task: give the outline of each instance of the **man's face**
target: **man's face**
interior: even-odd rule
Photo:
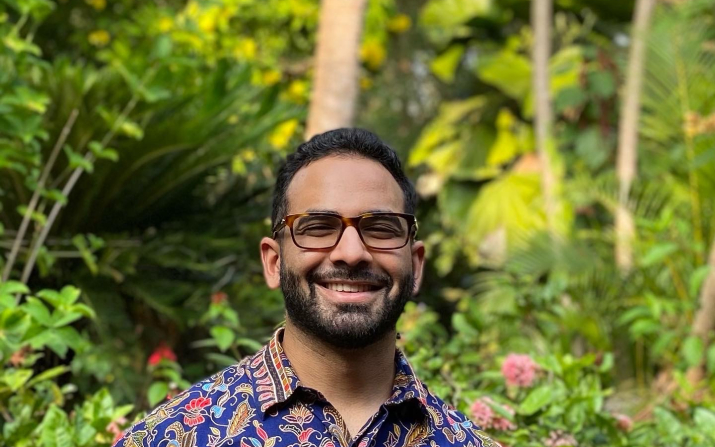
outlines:
[[[326,342],[342,348],[361,348],[376,342],[393,330],[406,302],[417,290],[421,278],[424,249],[420,241],[395,250],[375,250],[366,248],[354,227],[347,227],[337,246],[329,250],[308,250],[299,248],[293,243],[288,228],[284,228],[276,238],[280,241],[278,265],[279,284],[284,294],[288,319],[302,330]],[[308,212],[329,212],[351,217],[375,211],[404,212],[404,197],[401,189],[389,172],[377,162],[363,158],[330,156],[312,163],[297,172],[287,191],[289,214]]]

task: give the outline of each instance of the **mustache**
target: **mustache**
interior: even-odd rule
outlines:
[[[338,280],[371,282],[381,284],[391,284],[391,279],[388,275],[376,273],[365,268],[347,268],[337,268],[326,271],[321,271],[317,272],[313,271],[306,275],[306,280],[310,283],[315,283]]]

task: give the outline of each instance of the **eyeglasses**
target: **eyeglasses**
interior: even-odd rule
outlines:
[[[388,212],[378,212],[374,213],[365,213],[355,217],[344,217],[336,214],[318,213],[306,213],[287,215],[273,228],[273,238],[277,238],[277,233],[285,226],[289,227],[293,241],[296,246],[305,249],[330,249],[336,247],[345,229],[349,226],[355,227],[362,241],[366,247],[379,250],[389,250],[402,248],[407,244],[411,236],[416,234],[418,227],[417,221],[414,215]]]

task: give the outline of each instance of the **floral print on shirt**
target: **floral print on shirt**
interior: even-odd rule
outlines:
[[[391,396],[354,436],[350,436],[341,415],[318,391],[303,386],[293,371],[280,343],[283,329],[279,329],[267,345],[255,354],[195,385],[154,410],[148,416],[126,431],[114,447],[212,447],[217,446],[264,447],[284,446],[289,447],[396,447],[417,446],[440,447],[448,446],[499,447],[481,429],[430,392],[415,376],[411,366],[400,351],[396,350],[396,375]]]

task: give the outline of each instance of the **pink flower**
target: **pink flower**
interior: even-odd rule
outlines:
[[[551,431],[548,438],[543,440],[544,445],[547,447],[575,447],[578,445],[577,442],[573,436],[560,430]]]
[[[625,432],[629,432],[632,429],[633,423],[632,419],[626,415],[622,414],[615,414],[613,415],[616,420],[616,424],[619,429]]]
[[[522,387],[531,387],[534,381],[536,373],[539,369],[537,364],[527,355],[516,354],[512,353],[507,356],[502,365],[502,373],[506,380],[507,385]]]
[[[506,418],[497,415],[492,408],[496,404],[512,415],[514,415],[514,410],[509,406],[496,403],[489,397],[482,397],[474,402],[471,407],[472,420],[483,429],[487,429],[491,428],[502,431],[515,430],[516,426],[513,422]]]
[[[105,430],[110,434],[114,434],[114,438],[112,442],[112,445],[116,444],[122,437],[124,431],[119,427],[127,422],[124,417],[120,417],[115,420],[111,422],[106,426]]]
[[[500,417],[496,417],[492,422],[491,428],[502,431],[510,431],[516,429],[516,425],[511,421],[505,418]]]
[[[489,428],[494,415],[493,411],[489,405],[483,400],[479,399],[474,402],[471,407],[471,411],[472,417],[474,422],[482,428]]]

